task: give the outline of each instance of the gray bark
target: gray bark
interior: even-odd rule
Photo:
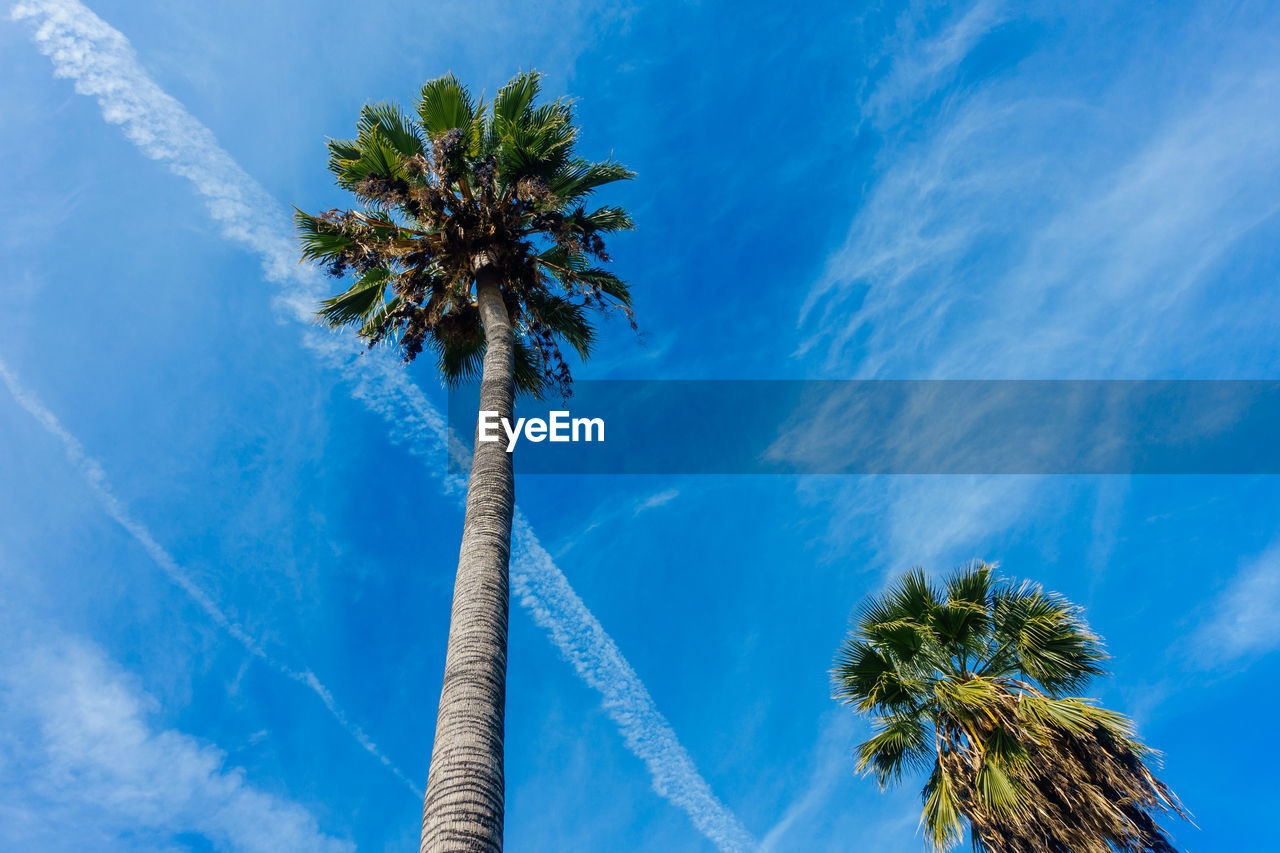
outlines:
[[[454,593],[444,675],[423,814],[420,853],[459,853],[466,850],[499,853],[502,849],[504,802],[503,752],[509,594],[508,567],[514,498],[512,455],[506,452],[506,433],[496,442],[476,442],[467,493],[464,526]],[[511,419],[514,393],[513,334],[495,271],[482,264],[476,275],[476,295],[487,344],[483,362],[480,408]]]

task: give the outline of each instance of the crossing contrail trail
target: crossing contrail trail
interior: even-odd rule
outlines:
[[[128,40],[77,0],[24,0],[13,5],[12,18],[33,23],[32,41],[53,63],[55,76],[72,79],[76,92],[96,99],[105,120],[117,125],[138,150],[190,181],[226,237],[261,256],[265,276],[281,286],[277,301],[286,314],[311,326],[319,281],[314,269],[296,265],[297,247],[282,206],[220,147],[212,133],[144,73]],[[686,812],[697,830],[725,853],[758,849],[758,843],[733,813],[715,795],[628,661],[541,545],[526,518],[517,510],[513,524],[514,558],[510,576],[514,593],[583,681],[601,693],[605,710],[618,727],[628,748],[647,766],[655,792]],[[304,342],[326,366],[337,370],[353,384],[352,395],[387,422],[392,440],[423,458],[449,447],[447,429],[438,410],[396,364],[376,353],[366,353],[353,338],[317,333],[312,326],[304,335]],[[458,480],[446,477],[441,482],[447,492],[458,494]],[[333,698],[320,694],[332,712]]]
[[[336,702],[328,688],[308,669],[298,670],[288,666],[265,650],[261,643],[227,615],[218,605],[189,575],[168,551],[158,543],[148,528],[131,514],[126,504],[116,495],[102,466],[44,405],[35,395],[22,385],[17,376],[0,359],[0,379],[16,402],[50,434],[61,443],[68,459],[84,478],[106,513],[137,541],[161,570],[177,586],[221,628],[251,654],[272,669],[314,692],[339,724],[367,751],[419,796],[423,793],[410,778],[385,755],[360,727],[352,723]]]

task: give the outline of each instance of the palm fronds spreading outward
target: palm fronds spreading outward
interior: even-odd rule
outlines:
[[[603,235],[634,227],[626,211],[617,207],[585,208],[584,203],[597,187],[633,177],[633,172],[613,161],[591,162],[574,156],[577,129],[571,104],[563,99],[536,106],[540,75],[522,72],[497,92],[491,104],[476,101],[451,74],[424,85],[413,117],[390,103],[363,108],[355,140],[329,142],[329,169],[362,204],[361,210],[333,210],[317,215],[295,213],[306,259],[321,262],[334,277],[352,276],[348,290],[324,302],[319,316],[332,327],[352,326],[371,346],[384,341],[397,344],[407,362],[425,349],[433,350],[447,383],[478,377],[486,341],[472,286],[481,267],[488,267],[499,282],[515,334],[516,383],[523,391],[539,393],[554,387],[567,394],[571,377],[560,348],[563,342],[585,358],[594,339],[586,308],[617,309],[633,323],[627,284],[599,265],[608,261]]]
[[[998,853],[1173,853],[1175,848],[1155,817],[1168,813],[1188,817],[1176,796],[1151,773],[1156,754],[1137,739],[1130,720],[1075,694],[1104,669],[1102,641],[1088,630],[1078,607],[1029,583],[1016,584],[996,577],[991,565],[976,563],[961,568],[942,585],[931,584],[919,568],[906,574],[888,592],[866,603],[836,662],[837,697],[874,717],[875,735],[859,747],[859,770],[874,776],[883,787],[899,782],[906,772],[926,774],[921,823],[930,847],[942,851],[959,843],[966,823],[974,850]]]

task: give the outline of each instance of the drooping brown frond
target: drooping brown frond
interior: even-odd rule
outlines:
[[[1155,819],[1160,813],[1190,819],[1176,795],[1150,770],[1151,753],[1138,741],[1114,726],[1090,718],[1077,727],[1066,727],[1026,711],[1026,702],[1056,702],[1035,692],[1019,693],[1000,687],[998,699],[985,707],[985,721],[973,720],[973,735],[951,740],[942,762],[958,795],[959,810],[969,824],[975,849],[1004,853],[1177,853],[1172,841]],[[1007,778],[1018,794],[1005,808],[983,788],[988,767]]]

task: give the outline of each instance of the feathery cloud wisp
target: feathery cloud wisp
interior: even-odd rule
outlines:
[[[679,497],[680,493],[679,489],[673,488],[669,488],[648,496],[637,503],[633,514],[638,515],[648,510],[664,506]]]
[[[886,137],[890,146],[845,239],[801,307],[802,351],[825,352],[829,368],[872,376],[1040,378],[1130,376],[1203,365],[1205,354],[1222,355],[1222,340],[1238,340],[1238,353],[1250,353],[1248,338],[1225,329],[1275,305],[1265,293],[1236,312],[1206,312],[1207,299],[1223,305],[1240,298],[1218,274],[1232,247],[1280,211],[1275,195],[1280,191],[1280,118],[1272,107],[1280,93],[1280,69],[1271,35],[1242,32],[1232,52],[1201,57],[1202,66],[1183,70],[1186,81],[1152,80],[1164,70],[1138,65],[1119,74],[1100,91],[1076,90],[1055,74],[1078,59],[1075,48],[1063,48],[955,94],[934,112],[918,100],[929,87],[897,86],[872,97],[900,97],[899,109],[914,118],[911,138]],[[1007,16],[980,2],[951,28],[924,45],[904,49],[904,55],[946,56],[948,69]],[[1144,94],[1141,116],[1134,115],[1135,91]],[[1233,368],[1250,376],[1257,364]]]
[[[1212,618],[1197,630],[1195,647],[1201,650],[1202,659],[1218,662],[1268,653],[1280,647],[1280,622],[1275,617],[1280,608],[1280,545],[1275,545],[1264,552],[1240,571],[1214,602]]]
[[[53,62],[56,76],[71,78],[78,93],[96,98],[106,121],[121,125],[124,135],[144,153],[192,182],[226,237],[261,256],[266,277],[282,286],[279,303],[291,317],[310,323],[318,281],[313,270],[295,265],[296,249],[283,208],[218,145],[212,133],[150,79],[137,62],[128,40],[76,0],[23,0],[13,7],[12,17],[34,23],[33,42]],[[687,812],[697,828],[722,851],[752,850],[758,845],[733,813],[718,800],[627,661],[539,543],[527,520],[518,513],[514,525],[515,554],[511,575],[513,591],[580,676],[602,694],[607,711],[619,727],[629,748],[644,761],[656,792]],[[393,439],[421,457],[448,446],[443,420],[421,391],[396,366],[372,353],[357,359],[363,350],[353,339],[309,332],[303,340],[322,362],[353,382],[353,396],[387,420]],[[456,491],[458,483],[445,478],[445,490]]]
[[[900,111],[908,109],[911,102],[924,100],[932,95],[953,76],[957,68],[984,36],[1009,16],[1003,0],[979,0],[954,18],[936,37],[922,39],[890,40],[895,59],[885,78],[874,88],[866,99],[864,112],[876,125],[886,125],[900,117]]]
[[[137,692],[96,647],[66,639],[32,641],[14,636],[13,624],[7,624],[0,659],[0,719],[6,732],[22,732],[20,741],[6,746],[6,763],[22,772],[21,786],[6,791],[5,820],[0,821],[0,844],[13,844],[12,849],[116,849],[113,843],[125,837],[144,842],[153,834],[161,845],[187,833],[200,833],[220,849],[243,851],[309,850],[319,853],[353,853],[355,845],[322,833],[311,815],[299,805],[253,786],[241,768],[228,766],[225,752],[177,730],[154,730],[145,719],[151,699]]]
[[[1160,376],[1252,376],[1274,372],[1273,332],[1264,322],[1280,304],[1267,289],[1242,287],[1223,272],[1238,245],[1275,229],[1280,183],[1280,114],[1271,108],[1280,92],[1274,29],[1224,21],[1234,38],[1202,40],[1192,20],[1181,34],[1162,31],[1151,39],[1185,38],[1197,62],[1164,67],[1143,62],[1077,74],[1091,54],[1077,41],[1045,41],[1007,68],[934,97],[937,90],[1002,23],[1033,27],[1037,10],[978,0],[930,37],[914,35],[924,25],[902,22],[906,35],[895,40],[897,64],[864,106],[872,117],[910,117],[910,134],[892,130],[846,238],[800,308],[801,351],[825,356],[826,367],[842,375],[931,378],[1088,378]],[[896,569],[1004,531],[1046,492],[1043,479],[842,484],[835,499],[851,513],[888,515],[885,563]],[[1141,31],[1107,31],[1096,38],[1139,38]]]

